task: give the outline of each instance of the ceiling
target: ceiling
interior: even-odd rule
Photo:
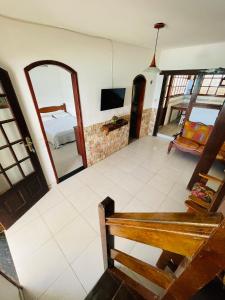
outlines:
[[[146,47],[152,47],[154,42],[156,33],[152,25],[157,22],[165,22],[167,27],[161,30],[159,46],[163,48],[173,47],[177,47],[225,41],[225,0],[137,0],[65,0],[61,1],[57,0],[0,0],[0,15],[18,19],[67,29],[91,35]]]

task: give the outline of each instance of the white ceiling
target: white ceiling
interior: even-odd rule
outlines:
[[[211,43],[225,41],[225,0],[119,0],[0,0],[0,15],[47,25],[68,29],[79,32],[115,40],[147,47],[152,47],[156,33],[152,25],[157,22],[165,22],[168,26],[161,31],[159,46],[164,48],[171,47],[178,47],[198,44]]]

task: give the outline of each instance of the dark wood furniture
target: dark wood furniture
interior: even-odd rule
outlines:
[[[190,213],[115,213],[114,208],[114,201],[107,197],[99,206],[100,228],[101,232],[103,256],[105,272],[100,280],[86,298],[86,300],[127,299],[141,299],[154,300],[158,299],[169,300],[173,300],[177,299],[188,300],[225,268],[225,255],[224,251],[225,237],[225,221],[222,215],[217,213],[209,215],[198,215]],[[119,250],[115,249],[114,240],[114,236],[117,236],[163,249],[185,256],[179,268],[174,274],[157,268]],[[129,269],[165,289],[160,297],[151,290],[143,286],[142,281],[138,282],[113,265],[115,260]]]
[[[171,117],[174,110],[178,110],[180,112],[186,112],[188,107],[188,103],[181,103],[171,106],[170,114],[169,116],[168,123],[170,123]]]
[[[76,114],[78,130],[79,130],[80,142],[81,154],[83,163],[83,167],[87,168],[87,161],[85,143],[83,125],[82,113],[80,101],[80,98],[78,82],[77,73],[74,69],[67,65],[63,63],[57,61],[51,60],[40,60],[42,61],[37,61],[31,64],[24,68],[24,70],[27,81],[31,94],[37,114],[42,132],[50,159],[55,176],[57,183],[61,182],[58,177],[56,169],[49,145],[47,139],[47,138],[42,120],[39,110],[39,108],[36,96],[30,75],[29,76],[29,71],[39,66],[46,65],[54,65],[62,68],[69,72],[71,76],[72,86],[74,98],[74,102]]]
[[[109,123],[102,126],[102,131],[106,133],[107,136],[111,131],[112,131],[120,128],[128,124],[128,121],[125,119],[119,119],[114,123]]]

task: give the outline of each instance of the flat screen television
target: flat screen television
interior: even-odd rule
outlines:
[[[102,89],[101,92],[101,111],[112,109],[116,108],[123,107],[124,103],[125,93],[126,88],[117,88],[113,89]]]

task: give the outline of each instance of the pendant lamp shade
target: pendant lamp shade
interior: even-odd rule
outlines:
[[[157,29],[157,33],[155,45],[154,54],[152,60],[150,64],[144,71],[145,72],[151,72],[152,74],[156,74],[160,72],[160,69],[157,67],[156,62],[156,54],[158,38],[159,33],[159,29],[166,27],[164,23],[156,23],[154,26],[155,29]]]

